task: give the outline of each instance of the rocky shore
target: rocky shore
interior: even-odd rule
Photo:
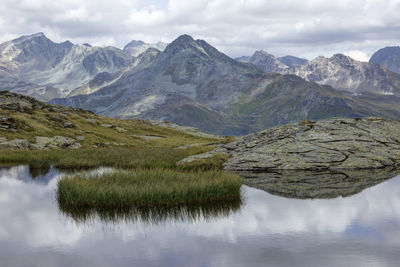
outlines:
[[[184,159],[180,163],[189,162],[197,159],[210,157],[216,154],[228,154],[231,158],[224,164],[225,170],[241,171],[266,172],[276,170],[325,170],[358,169],[374,169],[388,167],[395,167],[400,165],[400,122],[382,118],[369,117],[365,118],[335,118],[317,121],[308,121],[271,128],[257,133],[237,138],[234,142],[224,145],[208,153],[197,155]]]

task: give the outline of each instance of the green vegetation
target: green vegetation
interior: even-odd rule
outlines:
[[[74,149],[62,149],[24,151],[4,150],[0,155],[0,163],[5,164],[26,164],[38,168],[53,165],[58,168],[67,169],[86,169],[104,166],[102,167],[129,168],[140,168],[144,169],[159,168],[177,168],[174,163],[190,155],[204,152],[211,148],[207,147],[197,146],[186,149],[145,147],[139,148],[118,148]]]
[[[93,175],[86,173],[78,173],[71,177],[66,176],[60,179],[58,183],[57,200],[63,206],[91,208],[95,207],[106,208],[124,208],[135,207],[168,206],[185,205],[197,203],[206,203],[215,201],[236,199],[240,198],[240,194],[241,178],[234,174],[219,171],[195,172],[182,172],[165,169],[152,169],[148,170],[137,170],[131,171],[119,170]]]
[[[45,104],[28,97],[0,91],[0,127],[0,137],[8,143],[16,139],[23,139],[29,144],[13,149],[0,149],[0,165],[27,164],[36,176],[40,174],[40,169],[52,166],[63,169],[76,170],[90,169],[98,167],[112,167],[115,171],[93,177],[84,172],[78,172],[72,177],[65,177],[60,180],[57,193],[60,207],[65,211],[86,215],[88,211],[76,212],[78,208],[98,212],[107,210],[106,214],[114,214],[114,209],[129,209],[130,214],[138,213],[137,209],[145,207],[187,205],[240,199],[240,190],[241,180],[239,176],[221,171],[222,165],[228,158],[223,155],[217,155],[211,159],[195,161],[189,164],[177,166],[175,163],[186,157],[211,150],[218,144],[233,141],[229,136],[224,138],[200,133],[186,132],[175,127],[161,127],[144,120],[124,120],[102,117],[88,111]],[[60,143],[37,146],[41,136],[50,139],[56,136],[72,138],[79,143],[80,148],[74,149],[66,148]],[[38,147],[44,148],[40,150],[30,150]]]

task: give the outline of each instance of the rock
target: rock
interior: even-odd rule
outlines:
[[[119,126],[115,127],[115,131],[116,130],[121,133],[127,132],[127,130],[121,127],[117,127]]]
[[[0,130],[4,130],[15,131],[17,130],[17,126],[16,126],[14,118],[6,116],[4,116],[0,115]]]
[[[75,125],[73,123],[69,122],[64,122],[63,125],[64,128],[75,128]]]
[[[85,140],[85,136],[81,135],[78,135],[74,137],[76,138],[76,139],[81,141]]]
[[[157,140],[165,138],[164,136],[160,136],[148,135],[136,135],[132,134],[131,136],[139,138],[143,140],[149,141],[153,140]]]
[[[94,125],[98,125],[98,123],[96,119],[90,118],[88,119],[86,119],[86,121]]]
[[[105,128],[109,128],[117,130],[117,131],[122,133],[127,131],[127,130],[123,128],[118,126],[119,125],[113,124],[101,124],[100,126]]]
[[[0,109],[6,110],[10,110],[20,112],[27,113],[31,113],[34,111],[32,110],[42,109],[46,107],[48,107],[48,105],[35,99],[31,97],[25,96],[18,94],[13,93],[6,91],[1,91],[0,94]]]
[[[65,123],[63,122],[67,121],[67,117],[65,115],[59,114],[46,114],[47,119],[58,123]]]
[[[370,117],[368,118],[336,118],[323,120],[315,122],[304,121],[300,123],[286,125],[269,129],[242,137],[232,142],[206,154],[210,156],[220,153],[225,153],[231,156],[224,166],[226,170],[241,171],[304,170],[329,170],[352,169],[374,169],[400,165],[400,122],[382,118]],[[196,155],[183,160],[192,160],[203,155]]]
[[[176,163],[178,166],[181,165],[192,162],[197,160],[210,158],[218,154],[226,154],[226,149],[221,147],[214,150],[207,152],[195,155],[190,156],[181,160]]]
[[[1,138],[0,141],[0,149],[28,149],[31,147],[31,143],[25,139],[15,139],[8,141],[5,138]]]
[[[118,127],[118,125],[112,124],[100,124],[101,127],[108,128],[113,128]]]
[[[30,146],[34,149],[59,148],[77,148],[81,147],[80,143],[75,140],[75,139],[68,137],[60,136],[48,137],[36,136],[35,139],[35,143]]]

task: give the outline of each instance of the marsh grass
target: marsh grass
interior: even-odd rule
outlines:
[[[110,148],[80,149],[74,150],[66,149],[62,150],[58,149],[42,151],[1,151],[0,156],[0,163],[8,165],[13,164],[26,164],[34,168],[47,167],[51,165],[61,169],[87,169],[99,167],[110,167],[130,169],[135,168],[147,169],[156,168],[176,168],[175,163],[180,160],[190,155],[205,152],[211,148],[195,147],[186,150],[170,148],[144,147],[139,148]]]
[[[242,182],[240,177],[235,174],[219,171],[195,172],[183,172],[167,169],[150,169],[146,170],[136,170],[132,171],[118,170],[96,174],[78,173],[72,176],[65,176],[58,181],[57,197],[59,205],[64,207],[77,208],[117,209],[145,207],[171,207],[175,206],[208,203],[226,200],[235,200],[240,199],[240,189]]]

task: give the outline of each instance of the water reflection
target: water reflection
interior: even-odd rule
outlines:
[[[57,180],[60,174],[55,171],[52,179],[44,178],[50,174],[40,175],[32,181],[19,177],[30,170],[23,166],[0,170],[0,266],[207,266],[397,266],[400,258],[400,177],[387,180],[375,186],[368,188],[355,195],[330,199],[299,199],[285,198],[244,186],[245,203],[241,205],[239,209],[224,216],[194,221],[169,221],[162,224],[150,224],[141,221],[123,220],[116,219],[113,223],[106,223],[99,217],[90,217],[91,224],[79,224],[68,215],[60,213],[54,196]],[[46,183],[38,181],[42,178],[49,179]]]
[[[198,205],[184,205],[168,207],[129,208],[125,209],[105,209],[81,208],[77,209],[66,206],[59,205],[60,211],[74,220],[75,222],[83,224],[91,224],[99,220],[105,223],[111,223],[116,224],[122,221],[125,222],[134,223],[139,222],[149,224],[159,224],[184,222],[187,223],[195,223],[199,221],[211,221],[220,218],[227,217],[240,210],[243,201],[240,200],[218,202]]]
[[[292,198],[298,198],[302,199],[315,198],[335,198],[341,196],[345,197],[356,194],[367,188],[374,186],[400,174],[400,169],[387,168],[386,169],[366,170],[349,170],[327,171],[295,171],[285,170],[266,173],[258,173],[244,172],[240,174],[246,178],[245,183],[250,186],[255,188],[260,189],[272,194]]]

